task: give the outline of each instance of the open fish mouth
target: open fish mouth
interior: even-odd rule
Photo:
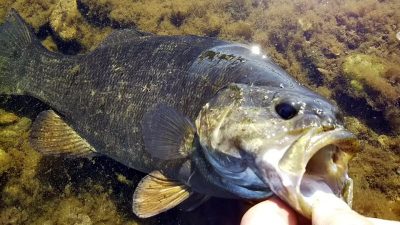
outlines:
[[[275,156],[271,156],[278,151],[265,153],[263,158],[257,163],[266,182],[268,182],[273,192],[306,217],[310,218],[313,203],[319,199],[323,195],[334,195],[341,198],[351,206],[352,198],[352,188],[353,184],[351,178],[347,175],[348,163],[352,156],[361,147],[353,134],[342,128],[326,131],[321,128],[311,128],[303,133],[280,157]]]

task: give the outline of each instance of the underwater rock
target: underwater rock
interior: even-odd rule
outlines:
[[[389,80],[386,79],[385,74],[391,70],[395,70],[400,72],[400,66],[392,65],[385,60],[377,57],[363,54],[353,54],[346,57],[342,66],[344,74],[351,79],[353,79],[378,91],[388,100],[386,101],[394,102],[399,99],[400,93],[400,84],[396,85],[391,84]],[[396,75],[400,77],[400,73]]]
[[[385,59],[374,56],[362,54],[351,54],[344,59],[344,63],[342,65],[342,70],[344,74],[350,81],[350,86],[353,90],[353,94],[365,98],[370,105],[377,110],[384,111],[385,119],[390,122],[390,126],[396,133],[400,133],[400,121],[399,117],[400,113],[400,109],[397,105],[400,100],[400,67],[398,64],[392,63]]]
[[[0,148],[0,175],[11,167],[11,158],[4,150]]]
[[[51,13],[50,18],[50,24],[52,28],[63,41],[71,41],[76,40],[86,49],[90,49],[96,46],[111,32],[111,28],[100,28],[94,27],[87,23],[83,17],[80,13],[78,9],[77,0],[66,0],[64,1],[59,1]]]
[[[49,17],[55,6],[57,2],[56,0],[12,0],[14,1],[8,0],[0,0],[0,1],[12,3],[3,8],[8,12],[12,8],[16,9],[24,19],[26,21],[30,24],[35,31],[37,31],[44,25],[49,22]]]
[[[90,193],[85,193],[80,196],[72,196],[64,198],[58,201],[53,202],[52,204],[54,208],[48,211],[42,215],[37,219],[43,224],[78,224],[82,225],[101,224],[122,224],[123,220],[120,216],[116,214],[117,210],[115,206],[109,199],[109,195],[102,193],[97,196]],[[124,224],[136,225],[137,223],[132,221]],[[93,207],[94,205],[98,205],[98,207]]]
[[[16,116],[12,124],[0,125],[0,132],[3,136],[0,135],[0,175],[1,179],[0,200],[1,204],[0,217],[0,225],[4,221],[10,222],[7,224],[111,224],[127,224],[132,225],[137,224],[134,218],[125,218],[125,213],[115,206],[115,198],[111,195],[112,191],[105,183],[97,184],[90,184],[90,191],[78,194],[74,192],[74,188],[84,189],[84,185],[71,187],[69,172],[65,168],[58,171],[64,171],[62,174],[58,173],[60,179],[68,183],[63,190],[57,189],[56,185],[52,182],[51,170],[58,170],[52,166],[46,167],[47,163],[41,163],[43,157],[31,148],[28,141],[28,134],[31,122],[28,118]],[[12,113],[0,109],[0,117],[7,115],[8,118]],[[124,182],[130,182],[126,177]],[[94,171],[87,171],[91,173]]]
[[[4,125],[16,122],[18,118],[15,114],[11,113],[0,112],[0,125]]]
[[[76,0],[64,0],[59,2],[55,7],[50,16],[50,24],[54,31],[58,33],[58,34],[62,39],[68,41],[77,38],[78,30],[78,26],[83,23],[82,19],[83,19],[78,10]]]
[[[54,42],[53,38],[50,36],[49,36],[44,40],[42,41],[42,45],[44,46],[51,51],[57,52],[56,51],[58,50],[57,46]]]

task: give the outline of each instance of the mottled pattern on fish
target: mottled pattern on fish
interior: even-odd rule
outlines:
[[[30,95],[48,104],[53,110],[42,112],[35,121],[31,134],[31,142],[35,148],[45,154],[70,154],[78,157],[94,152],[108,156],[130,167],[149,174],[138,184],[133,197],[133,212],[142,217],[149,217],[165,211],[188,199],[197,205],[212,196],[235,198],[260,199],[272,195],[271,190],[308,218],[314,194],[322,190],[339,197],[351,200],[351,194],[343,194],[351,185],[351,180],[347,175],[347,163],[352,149],[357,147],[354,136],[344,129],[336,107],[324,98],[302,86],[268,58],[252,50],[249,46],[221,41],[212,38],[191,36],[156,36],[132,30],[123,30],[112,33],[96,50],[84,55],[67,56],[47,51],[32,35],[22,20],[15,12],[11,12],[5,24],[0,27],[0,93]]]
[[[64,117],[67,122],[99,152],[105,154],[130,167],[146,172],[153,171],[155,164],[143,149],[140,123],[143,115],[147,110],[158,103],[164,102],[174,107],[194,120],[203,105],[222,87],[234,82],[259,83],[263,82],[268,85],[295,86],[295,82],[273,64],[264,63],[256,56],[252,56],[249,49],[239,45],[230,44],[216,39],[191,36],[178,37],[156,36],[137,36],[119,41],[120,36],[126,34],[122,31],[116,35],[117,42],[111,36],[101,47],[86,55],[72,56],[68,57],[43,51],[39,48],[29,48],[25,54],[32,56],[26,58],[26,87],[23,88],[27,94],[34,96],[47,103]],[[215,56],[211,57],[209,52],[219,54],[217,46],[222,46],[225,51],[237,51],[249,57],[240,59]],[[269,66],[280,72],[266,74],[263,69]]]

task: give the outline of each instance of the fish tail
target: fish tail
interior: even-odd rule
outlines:
[[[18,14],[15,10],[11,10],[6,19],[6,22],[0,26],[0,94],[23,94],[24,81],[25,71],[24,66],[26,60],[25,59],[30,52],[32,52],[32,48],[36,48],[40,42]]]

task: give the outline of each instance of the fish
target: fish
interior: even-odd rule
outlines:
[[[115,30],[95,49],[85,54],[75,55],[65,55],[45,49],[29,27],[15,10],[11,10],[0,28],[0,93],[10,95],[28,95],[48,105],[52,109],[41,112],[33,122],[30,134],[30,142],[33,148],[45,155],[54,155],[62,157],[92,157],[104,154],[128,167],[147,174],[138,184],[133,192],[132,203],[132,212],[142,218],[152,217],[180,205],[190,211],[211,197],[258,200],[276,195],[304,216],[310,218],[312,205],[323,194],[332,194],[351,205],[353,183],[348,174],[348,162],[360,148],[357,138],[344,127],[343,117],[338,108],[327,99],[302,85],[269,58],[249,45],[230,42],[208,37],[192,36],[161,36],[130,29]]]

